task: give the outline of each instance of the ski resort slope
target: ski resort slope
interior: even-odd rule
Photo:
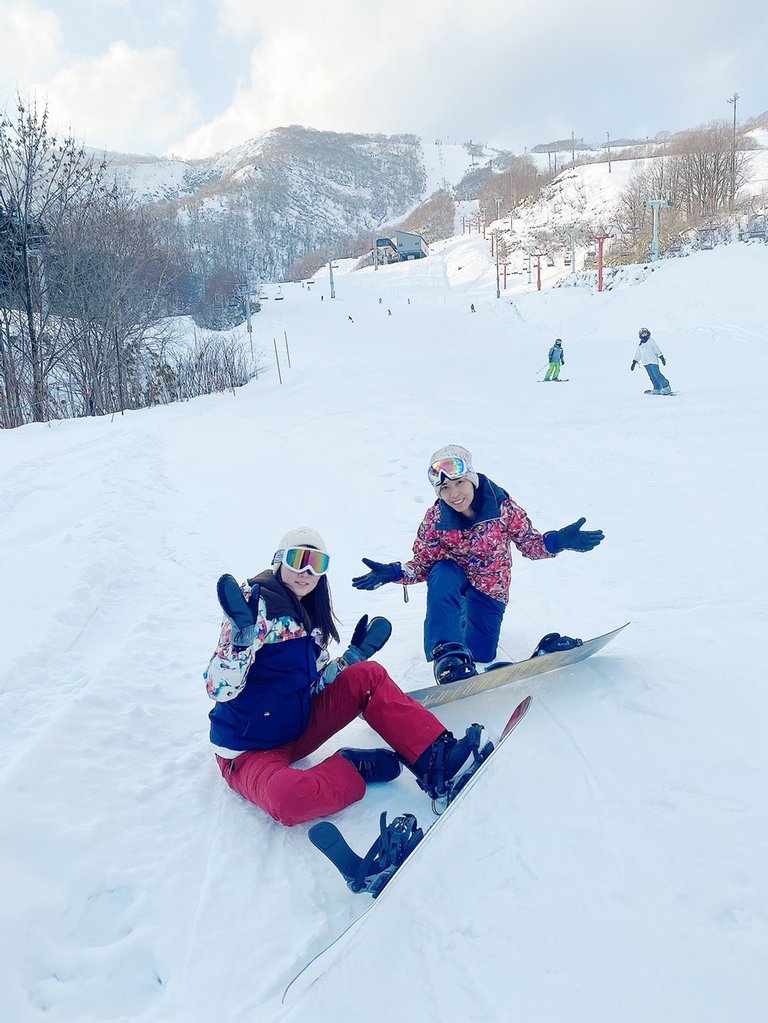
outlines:
[[[259,378],[235,393],[111,417],[30,426],[0,434],[2,594],[0,694],[0,1004],[3,1023],[225,1023],[351,1019],[383,1023],[402,1013],[419,1020],[611,1023],[759,1023],[768,1003],[768,821],[765,737],[768,695],[760,656],[766,621],[765,289],[768,247],[735,245],[622,273],[610,289],[517,287],[496,298],[495,268],[483,238],[473,234],[436,245],[426,261],[355,272],[339,262],[331,300],[327,271],[312,284],[273,287],[253,325],[263,361]],[[439,828],[369,914],[281,996],[292,977],[361,914],[370,900],[350,893],[301,828],[285,829],[225,788],[207,746],[207,699],[201,677],[219,630],[214,581],[226,570],[241,578],[265,568],[283,531],[305,523],[330,542],[332,588],[344,646],[362,613],[389,616],[395,631],[378,658],[405,688],[417,689],[431,680],[421,649],[425,587],[358,592],[350,584],[364,557],[406,560],[421,517],[434,497],[425,475],[430,452],[451,440],[470,447],[478,468],[507,489],[543,531],[582,517],[607,536],[598,550],[537,563],[515,558],[511,601],[502,630],[503,653],[519,660],[550,630],[585,638],[633,622],[610,647],[578,666],[441,708],[441,719],[456,732],[477,720],[496,735],[521,695],[534,694],[529,715],[445,826]],[[432,821],[429,803],[407,773],[333,819],[360,852],[377,834],[379,813],[413,812],[424,827]],[[652,329],[678,397],[646,397],[647,376],[630,368],[640,326]],[[567,383],[541,384],[548,348],[563,338]],[[360,719],[311,761],[342,745],[379,744]]]

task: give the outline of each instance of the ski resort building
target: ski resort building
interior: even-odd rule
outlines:
[[[419,235],[401,231],[396,231],[396,245],[400,261],[423,258],[427,256],[429,252],[428,246],[424,239]]]
[[[378,238],[375,243],[376,247],[376,262],[380,265],[395,262],[399,260],[397,249],[395,242],[388,238]]]
[[[376,249],[376,260],[379,265],[395,262],[423,258],[427,256],[429,252],[428,246],[424,239],[419,235],[407,232],[397,231],[395,241],[389,238],[378,238],[375,243]]]

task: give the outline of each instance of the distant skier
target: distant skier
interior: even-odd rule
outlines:
[[[471,303],[470,310],[471,308],[471,313],[475,313],[476,311],[474,304],[475,303]]]
[[[560,367],[564,365],[564,352],[561,339],[557,338],[555,343],[550,349],[548,354],[549,364],[544,380],[547,381],[557,381],[559,377]]]
[[[636,365],[644,365],[653,386],[653,391],[649,393],[670,395],[671,391],[669,381],[661,372],[659,368],[659,362],[666,367],[666,359],[652,338],[648,328],[644,327],[639,330],[640,342],[636,351],[630,369],[634,371]]]
[[[566,550],[589,552],[604,539],[602,530],[584,530],[585,517],[561,529],[539,533],[523,510],[504,489],[474,470],[469,450],[451,443],[432,454],[427,473],[437,498],[427,511],[419,527],[411,560],[406,562],[380,563],[363,557],[369,572],[352,580],[354,588],[371,591],[387,583],[399,583],[404,586],[427,581],[427,594],[424,647],[426,660],[434,662],[433,673],[439,685],[477,674],[478,665],[494,661],[509,594],[512,562],[510,547],[512,543],[523,556],[532,560],[549,559]]]

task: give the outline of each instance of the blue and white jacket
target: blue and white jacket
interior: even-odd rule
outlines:
[[[248,648],[232,646],[232,625],[227,618],[223,622],[217,647],[204,673],[208,695],[216,702],[209,715],[211,744],[219,755],[231,758],[246,750],[276,748],[296,740],[308,726],[312,698],[331,682],[347,663],[341,658],[332,660],[321,642],[320,631],[311,627],[299,602],[270,570],[241,585],[241,589],[255,616],[254,639]]]

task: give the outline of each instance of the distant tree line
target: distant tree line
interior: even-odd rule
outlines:
[[[726,121],[716,121],[697,129],[672,136],[656,153],[656,158],[636,173],[621,194],[617,220],[622,239],[622,253],[624,260],[642,259],[650,239],[652,224],[652,211],[644,205],[647,199],[670,198],[673,207],[663,210],[660,219],[660,236],[662,245],[667,245],[680,236],[730,211],[738,203],[738,192],[747,180],[747,158],[751,143],[742,136],[737,136],[735,150],[732,128]]]
[[[181,346],[168,327],[168,317],[190,313],[201,327],[221,329],[243,319],[243,303],[238,291],[248,294],[249,241],[219,225],[199,225],[191,215],[184,224],[173,209],[142,206],[111,183],[106,163],[87,154],[71,137],[57,138],[50,130],[47,111],[18,97],[14,116],[0,115],[0,428],[65,416],[102,413],[167,401],[246,382],[255,370],[231,337],[206,340],[201,333],[192,345]]]

